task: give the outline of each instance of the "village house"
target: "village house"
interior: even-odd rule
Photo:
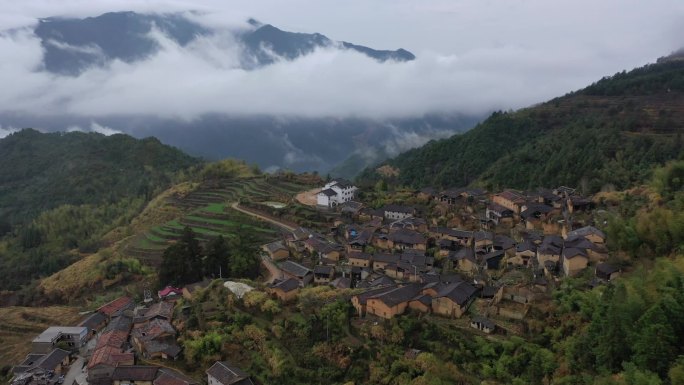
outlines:
[[[465,189],[459,188],[453,188],[440,192],[436,198],[438,201],[447,205],[454,205],[462,199],[462,194]]]
[[[490,203],[487,207],[485,213],[485,217],[490,221],[497,225],[505,224],[508,225],[513,225],[513,217],[514,213],[513,210],[496,203]]]
[[[358,251],[362,251],[368,246],[372,244],[373,235],[375,230],[371,228],[367,228],[362,230],[358,233],[354,235],[348,243],[347,251],[349,252]]]
[[[206,371],[207,377],[207,385],[254,385],[249,375],[234,365],[227,361],[219,361],[214,364]]]
[[[463,281],[462,281],[449,284],[443,287],[432,300],[432,313],[452,318],[460,318],[477,295],[477,288]]]
[[[129,297],[124,296],[116,299],[100,307],[97,311],[105,315],[109,320],[115,317],[124,313],[125,311],[133,309],[135,305],[134,301]]]
[[[570,239],[580,237],[586,238],[586,239],[595,244],[604,244],[606,237],[605,233],[592,226],[586,226],[567,233],[566,239]]]
[[[464,272],[470,273],[474,273],[478,271],[479,266],[479,262],[476,254],[474,250],[470,247],[466,247],[459,250],[454,254],[453,259],[457,269]]]
[[[294,278],[290,278],[283,280],[276,280],[268,287],[267,291],[271,294],[275,296],[283,302],[289,302],[295,299],[298,293],[300,288],[300,284],[298,280]]]
[[[70,352],[62,349],[54,349],[46,354],[40,354],[32,353],[28,354],[22,363],[13,367],[13,373],[15,376],[22,373],[41,372],[47,372],[51,371],[58,375],[62,374],[66,369],[70,362]]]
[[[319,284],[327,284],[331,282],[334,278],[335,274],[335,268],[332,266],[327,266],[319,265],[314,267],[314,283]]]
[[[399,220],[408,218],[414,216],[417,210],[414,207],[398,205],[391,204],[393,205],[385,205],[382,209],[384,218],[390,220]]]
[[[400,255],[396,254],[377,254],[372,257],[373,270],[376,271],[385,269],[387,265],[392,264],[396,264],[400,259]]]
[[[153,381],[157,377],[158,367],[154,366],[147,366],[136,365],[132,366],[120,366],[115,368],[112,374],[112,381],[113,385],[153,385]]]
[[[514,257],[508,260],[509,265],[523,267],[529,267],[532,265],[532,261],[536,259],[537,255],[537,245],[533,242],[529,240],[526,240],[516,246],[516,253]]]
[[[408,306],[408,302],[419,294],[421,290],[421,285],[415,284],[410,284],[402,287],[398,287],[386,292],[372,296],[367,299],[366,308],[367,314],[372,314],[387,319],[389,319],[397,315],[403,314]]]
[[[294,278],[299,282],[299,286],[303,287],[310,283],[313,279],[313,272],[308,268],[300,264],[293,261],[288,260],[279,263],[278,266],[281,272],[281,279]]]
[[[586,268],[589,260],[587,254],[584,250],[576,248],[566,248],[562,251],[563,271],[566,276],[574,276],[578,274]]]
[[[393,281],[389,280],[392,282],[373,287],[366,291],[362,293],[352,296],[351,302],[353,306],[357,312],[359,317],[364,317],[367,313],[367,309],[368,299],[375,296],[388,292],[392,290],[396,287]]]
[[[262,249],[272,260],[277,261],[287,259],[290,255],[289,249],[284,245],[282,241],[275,241],[270,243],[269,243],[262,246]]]
[[[482,256],[482,259],[485,265],[483,265],[486,270],[497,270],[500,268],[502,259],[505,255],[505,251],[501,250],[495,250]]]
[[[489,251],[493,248],[494,244],[494,234],[490,232],[484,231],[477,231],[473,233],[474,244],[476,249],[480,249],[484,250]]]
[[[348,261],[351,266],[366,267],[370,267],[371,263],[371,255],[367,253],[359,252],[353,252],[348,254]]]
[[[338,179],[327,183],[317,195],[317,205],[327,207],[333,207],[353,200],[355,192],[359,189],[352,184],[352,183],[343,179]]]
[[[495,331],[496,325],[490,320],[484,317],[476,316],[471,319],[470,326],[485,333],[489,334]]]
[[[173,312],[174,304],[169,302],[161,301],[163,302],[158,302],[152,305],[147,309],[140,309],[139,313],[134,320],[135,324],[147,322],[156,319],[162,319],[167,321],[171,321],[173,316]]]
[[[607,263],[601,263],[596,265],[595,270],[595,274],[597,278],[610,282],[612,280],[620,276],[621,272],[619,268]]]
[[[426,187],[416,192],[416,197],[421,200],[428,200],[428,201],[433,199],[437,196],[437,192],[434,188],[430,187]]]
[[[526,197],[520,193],[516,191],[510,190],[506,190],[498,194],[493,195],[492,198],[493,203],[497,204],[506,208],[512,211],[514,215],[520,215],[522,206],[526,203]]]
[[[72,327],[62,326],[53,326],[49,327],[39,335],[32,340],[32,346],[31,351],[37,353],[46,354],[55,349],[58,345],[62,346],[66,346],[70,349],[77,350],[85,344],[89,335],[89,330],[87,327],[79,326]]]
[[[401,229],[388,234],[388,248],[400,250],[410,249],[427,250],[427,239],[422,234],[411,230]]]
[[[408,302],[408,307],[412,310],[419,313],[431,313],[431,307],[432,297],[429,295],[420,293]]]
[[[545,220],[547,220],[554,209],[552,207],[542,204],[525,204],[520,214],[520,218],[524,223],[527,229],[532,229],[541,228]]]
[[[146,358],[176,359],[182,349],[175,342],[176,332],[172,325],[165,319],[154,319],[143,324],[136,324],[131,333],[131,340],[137,352]]]
[[[98,312],[94,312],[86,317],[83,321],[82,321],[76,326],[86,327],[88,330],[88,339],[93,337],[106,326],[107,322],[107,317],[103,314]]]
[[[175,370],[168,368],[163,367],[159,367],[157,375],[153,382],[153,385],[199,385],[199,382],[193,379],[188,377],[181,373]]]
[[[167,286],[163,289],[158,291],[157,293],[160,300],[173,300],[177,299],[181,297],[183,292],[182,289],[173,287],[171,286]]]
[[[119,349],[113,347],[105,346],[94,351],[88,362],[87,369],[87,380],[90,385],[111,385],[113,373],[116,367],[125,365],[130,366],[134,365],[134,355],[131,351],[125,353]]]
[[[305,248],[311,255],[320,259],[328,259],[334,261],[339,261],[341,252],[344,248],[340,245],[329,242],[326,240],[315,237],[312,237],[304,241]]]
[[[424,218],[414,217],[407,217],[409,218],[400,219],[390,223],[389,228],[390,232],[396,230],[400,229],[404,229],[416,231],[422,233],[427,232],[427,223]]]

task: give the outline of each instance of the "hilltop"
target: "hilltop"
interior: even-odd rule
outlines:
[[[408,151],[382,164],[398,170],[397,183],[414,187],[437,186],[443,187],[477,185],[492,189],[505,187],[526,189],[542,186],[568,185],[581,187],[585,192],[594,192],[606,186],[622,189],[647,180],[653,167],[681,156],[684,124],[684,62],[680,60],[659,60],[658,63],[606,77],[584,89],[552,100],[542,104],[514,112],[497,112],[468,132],[445,139],[431,142],[422,147]],[[380,177],[374,169],[366,169],[359,179],[374,183]]]
[[[138,139],[122,134],[107,136],[96,133],[41,133],[29,128],[0,140],[0,218],[10,223],[19,223],[33,218],[41,212],[65,204],[95,204],[105,202],[113,202],[123,197],[142,196],[149,199],[170,185],[174,173],[201,162],[177,149],[163,144],[154,138]]]

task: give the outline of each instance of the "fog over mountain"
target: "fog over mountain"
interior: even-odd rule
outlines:
[[[240,157],[266,168],[316,169],[324,172],[350,156],[371,160],[467,129],[493,110],[523,107],[580,87],[604,74],[638,66],[678,47],[683,26],[676,22],[684,12],[680,3],[666,0],[647,7],[636,1],[595,3],[587,1],[556,4],[557,9],[535,0],[514,7],[472,2],[380,2],[373,6],[356,0],[341,5],[299,0],[285,5],[273,2],[164,1],[128,2],[67,0],[63,2],[37,1],[7,4],[0,21],[0,136],[26,126],[45,130],[123,132],[138,136],[151,135],[205,158]],[[566,18],[552,25],[543,21],[556,19],[562,12]]]

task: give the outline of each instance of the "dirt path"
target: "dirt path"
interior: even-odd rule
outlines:
[[[281,228],[291,232],[295,230],[295,227],[289,225],[282,222],[253,212],[249,210],[244,209],[240,207],[238,202],[231,203],[231,208],[262,220],[273,224]]]
[[[322,190],[319,188],[316,188],[299,193],[295,196],[297,201],[304,205],[313,206],[317,206],[317,194]]]

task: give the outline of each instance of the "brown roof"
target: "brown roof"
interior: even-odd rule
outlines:
[[[234,385],[253,384],[249,377],[249,375],[226,361],[218,361],[205,372],[209,375],[217,379],[222,385]]]
[[[133,366],[120,366],[115,368],[112,375],[112,380],[119,380],[142,381],[151,381],[155,379],[157,372],[159,368],[155,366],[145,366],[135,365]]]
[[[199,384],[199,382],[186,376],[179,372],[168,368],[159,368],[158,375],[156,379],[153,382],[154,385],[195,385]]]
[[[116,348],[120,348],[127,342],[129,333],[127,331],[117,330],[111,330],[113,331],[108,331],[101,334],[97,341],[96,349],[107,346]]]
[[[89,369],[101,364],[108,366],[115,367],[121,364],[125,364],[129,362],[132,364],[134,361],[134,353],[124,353],[119,349],[112,347],[106,346],[95,350],[88,363],[88,367]]]
[[[425,243],[426,239],[423,235],[415,231],[410,230],[406,229],[400,229],[396,231],[389,234],[388,238],[394,242],[406,244],[412,244],[412,245]]]
[[[525,203],[525,197],[521,194],[517,192],[511,190],[507,190],[497,195],[516,204],[520,204]]]
[[[111,317],[117,313],[133,306],[134,303],[132,299],[129,297],[124,296],[110,302],[100,307],[97,311]]]

